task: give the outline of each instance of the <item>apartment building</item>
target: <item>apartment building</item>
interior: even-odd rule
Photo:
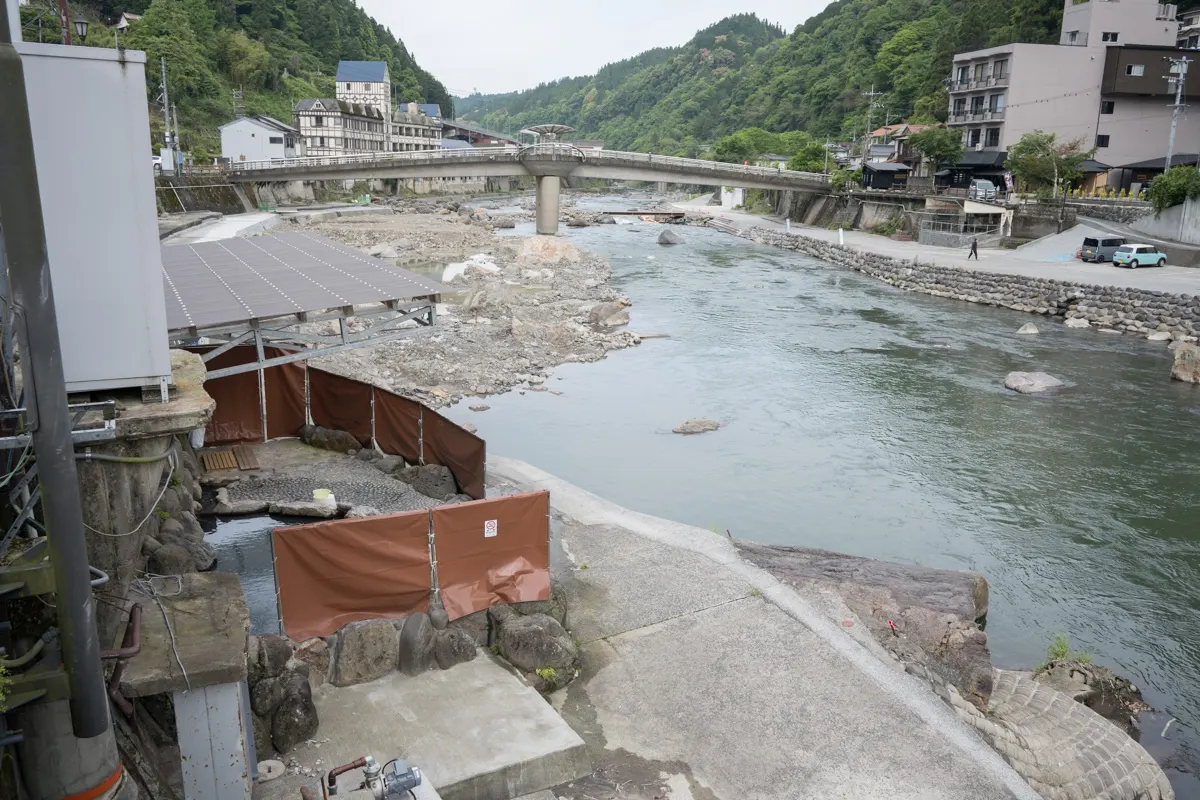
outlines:
[[[442,126],[440,121],[432,118],[423,112],[419,104],[410,103],[392,115],[391,132],[391,152],[422,151],[442,148]]]
[[[1186,12],[1178,13],[1179,30],[1176,43],[1176,47],[1193,50],[1200,50],[1200,7]]]
[[[302,99],[295,108],[295,128],[299,131],[301,147],[305,156],[336,156],[388,151],[389,125],[379,109],[336,99]]]
[[[1181,53],[1177,46],[1179,27],[1175,6],[1150,0],[1066,0],[1059,45],[1016,43],[955,55],[949,83],[950,106],[947,124],[962,129],[968,153],[963,162],[978,174],[1001,171],[1005,154],[1024,134],[1037,130],[1055,133],[1063,141],[1080,140],[1085,148],[1097,148],[1094,160],[1112,167],[1164,157],[1170,124],[1173,89],[1165,78],[1170,70],[1170,58]],[[1181,118],[1175,152],[1200,152],[1200,114]],[[1188,81],[1189,97],[1200,91],[1200,80]]]

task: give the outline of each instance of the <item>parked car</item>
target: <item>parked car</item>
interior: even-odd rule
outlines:
[[[1128,242],[1124,237],[1112,236],[1100,238],[1085,238],[1080,253],[1080,259],[1086,262],[1091,261],[1096,263],[1113,261],[1115,250]]]
[[[1141,266],[1157,265],[1161,267],[1166,265],[1166,255],[1153,245],[1137,244],[1127,244],[1119,247],[1114,251],[1112,261],[1115,266],[1125,266],[1132,269]]]
[[[971,182],[968,194],[969,199],[990,200],[995,200],[997,196],[997,186],[990,181],[985,179],[975,179]]]

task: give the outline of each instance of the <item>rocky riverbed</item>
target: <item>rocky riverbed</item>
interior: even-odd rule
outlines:
[[[448,405],[464,397],[499,393],[520,385],[524,391],[547,391],[548,370],[561,363],[598,361],[609,351],[640,344],[640,336],[625,329],[630,302],[609,286],[610,270],[604,259],[579,250],[564,238],[497,237],[495,228],[511,227],[515,214],[493,214],[472,204],[411,201],[401,207],[403,213],[336,219],[310,225],[307,229],[401,265],[417,262],[460,265],[446,274],[455,291],[442,295],[436,328],[431,333],[320,359],[318,366],[410,396],[432,407]],[[351,328],[360,330],[368,320],[352,320]]]

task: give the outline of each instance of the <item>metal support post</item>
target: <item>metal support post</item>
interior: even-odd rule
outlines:
[[[265,360],[265,356],[261,331],[255,329],[254,334],[258,366],[257,373],[262,433],[264,443],[268,441],[267,430],[267,410],[265,386],[265,371],[262,365]]]
[[[6,109],[0,118],[0,215],[10,236],[6,242],[13,301],[23,325],[22,347],[24,380],[34,450],[37,459],[50,557],[53,565],[57,595],[57,620],[63,647],[63,662],[69,676],[72,729],[77,738],[88,739],[110,733],[111,728],[88,567],[87,545],[83,524],[67,397],[48,256],[25,79],[20,56],[12,45],[8,3],[0,3],[0,108]]]

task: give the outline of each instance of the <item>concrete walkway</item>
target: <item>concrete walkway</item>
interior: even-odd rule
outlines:
[[[554,795],[570,800],[760,798],[1037,798],[1016,773],[925,686],[867,650],[841,626],[855,624],[853,614],[842,606],[839,625],[825,610],[830,598],[807,598],[740,559],[729,540],[711,532],[621,508],[523,462],[491,456],[488,473],[524,488],[549,488],[555,511],[567,518],[560,539],[573,564],[562,577],[570,597],[570,624],[584,651],[585,674],[556,699],[565,717],[587,742],[596,768],[590,777],[554,789]]]
[[[967,260],[968,251],[900,241],[861,231],[846,230],[841,232],[846,245],[868,252],[906,260],[919,259],[922,263],[995,273],[1064,280],[1090,284],[1194,295],[1200,294],[1200,269],[1181,267],[1148,268],[1133,270],[1114,267],[1110,264],[1084,263],[1075,259],[1075,254],[1086,236],[1104,235],[1103,231],[1082,224],[1062,233],[1042,238],[1015,250],[985,248],[979,252],[979,260]],[[708,213],[744,230],[757,226],[777,230],[785,229],[785,222],[777,217],[755,215],[705,205],[704,197],[675,206],[691,212]],[[791,232],[832,243],[839,243],[839,231],[800,225],[792,222]]]
[[[183,231],[164,240],[163,244],[169,246],[217,241],[262,232],[270,229],[281,223],[281,217],[275,213],[256,212],[252,213],[227,215],[215,220]]]

